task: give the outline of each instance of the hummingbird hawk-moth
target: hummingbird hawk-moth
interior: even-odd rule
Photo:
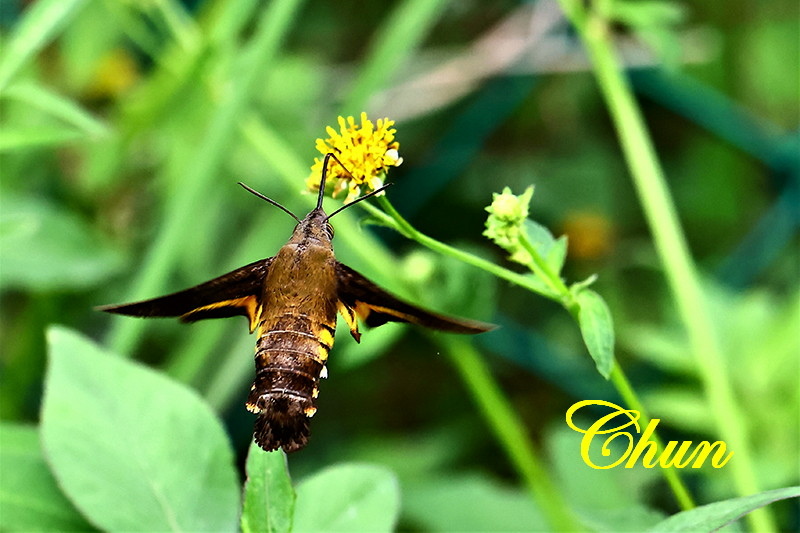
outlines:
[[[332,245],[333,233],[330,218],[342,210],[383,190],[379,189],[352,202],[327,215],[322,207],[328,163],[333,154],[326,154],[316,207],[301,220],[284,207],[241,183],[245,189],[284,210],[296,220],[297,224],[291,237],[275,256],[254,262],[197,286],[158,298],[127,304],[103,306],[97,309],[107,312],[140,317],[178,317],[184,322],[243,315],[248,318],[250,330],[258,333],[255,355],[256,376],[245,407],[257,416],[254,431],[255,442],[267,452],[281,448],[288,453],[299,450],[308,443],[310,418],[315,414],[320,379],[327,377],[326,361],[334,340],[337,312],[341,314],[356,342],[360,342],[359,319],[368,327],[376,327],[390,321],[407,322],[443,331],[474,334],[492,330],[495,326],[486,323],[441,315],[407,303],[382,289],[357,272],[335,259]]]

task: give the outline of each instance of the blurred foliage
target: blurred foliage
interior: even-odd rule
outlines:
[[[463,1],[323,2],[41,0],[1,3],[0,104],[0,415],[4,421],[38,423],[45,368],[45,328],[58,323],[96,339],[110,351],[138,359],[195,388],[221,415],[241,461],[248,448],[253,421],[242,407],[252,376],[252,341],[239,319],[190,325],[100,315],[91,306],[153,296],[192,285],[276,252],[292,232],[288,217],[245,194],[234,184],[241,180],[302,214],[312,199],[301,194],[314,154],[314,141],[340,112],[396,119],[403,165],[390,175],[392,204],[418,228],[434,237],[516,269],[481,233],[493,192],[537,186],[530,217],[570,240],[563,277],[577,280],[600,274],[593,289],[604,296],[615,320],[619,359],[668,440],[715,440],[702,391],[615,134],[578,42],[553,3]],[[798,484],[798,377],[800,370],[798,255],[800,212],[800,38],[796,1],[716,3],[609,2],[623,56],[665,170],[693,255],[701,268],[738,400],[745,408],[761,489]],[[367,461],[390,468],[401,482],[400,527],[427,531],[542,528],[542,515],[532,504],[435,340],[403,325],[367,332],[358,346],[339,330],[308,448],[288,459],[293,479],[302,479],[339,460]],[[592,472],[579,459],[576,434],[565,429],[564,412],[577,399],[619,399],[595,371],[569,315],[556,305],[464,265],[432,254],[384,229],[360,225],[357,209],[336,218],[336,257],[391,290],[442,311],[500,323],[504,328],[474,339],[536,442],[546,443],[548,466],[584,524],[594,530],[640,529],[677,510],[664,482],[650,470]],[[700,504],[733,496],[724,469],[683,472]],[[36,445],[27,429],[3,429],[2,449]],[[798,510],[786,503],[773,505],[781,528],[797,528]],[[45,478],[38,449],[26,458],[40,480]],[[53,524],[78,525],[78,517],[55,515]]]

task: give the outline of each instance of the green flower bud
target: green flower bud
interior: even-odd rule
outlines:
[[[490,214],[486,222],[486,229],[483,234],[509,253],[512,261],[524,264],[528,264],[531,260],[530,254],[526,251],[520,242],[520,237],[523,231],[523,225],[529,214],[529,206],[534,190],[532,186],[526,189],[524,193],[518,196],[513,194],[509,188],[505,187],[501,193],[493,193],[493,203],[486,209]]]

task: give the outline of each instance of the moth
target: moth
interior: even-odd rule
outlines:
[[[410,304],[382,289],[359,273],[336,260],[332,246],[333,230],[329,220],[343,209],[377,194],[382,188],[365,195],[327,215],[322,206],[329,160],[333,158],[341,165],[333,153],[325,156],[316,207],[301,220],[285,207],[241,183],[242,187],[286,212],[296,220],[297,224],[290,239],[274,256],[254,262],[194,287],[161,297],[133,303],[98,307],[105,312],[140,317],[178,317],[185,322],[242,315],[248,318],[250,333],[257,332],[255,355],[256,374],[245,407],[257,416],[254,429],[254,439],[266,452],[282,448],[286,452],[298,451],[307,444],[310,432],[309,423],[316,411],[320,380],[327,377],[326,361],[334,341],[337,312],[342,316],[356,342],[360,342],[359,319],[368,327],[376,327],[390,321],[405,322],[448,332],[474,334],[495,329],[492,324],[442,315]]]

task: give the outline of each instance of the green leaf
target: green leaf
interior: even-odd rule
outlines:
[[[542,257],[546,257],[555,243],[555,239],[549,229],[542,225],[530,219],[525,219],[523,226],[524,231],[530,242],[532,244]]]
[[[612,316],[602,297],[590,289],[585,289],[576,293],[576,299],[579,305],[579,323],[582,335],[589,352],[595,362],[597,369],[604,378],[608,379],[614,363],[614,334]]]
[[[563,235],[555,240],[551,248],[545,257],[546,262],[548,263],[555,273],[560,273],[564,265],[567,253],[568,245],[568,239],[566,235]]]
[[[634,468],[616,468],[601,470],[590,468],[580,457],[581,442],[583,435],[564,425],[555,425],[548,429],[546,436],[546,446],[556,479],[560,480],[559,487],[564,497],[589,531],[599,532],[634,531],[643,531],[664,519],[664,514],[647,506],[644,496],[660,475],[657,469],[648,469],[638,463]],[[620,457],[625,451],[625,444],[618,440],[607,444],[611,458]],[[603,456],[600,450],[590,449],[590,458],[598,464],[608,464],[608,458]],[[593,421],[576,421],[579,427],[588,427]]]
[[[0,255],[4,259],[0,271],[0,287],[20,287],[40,291],[56,289],[78,288],[92,286],[116,272],[123,266],[123,257],[113,248],[103,245],[101,238],[88,224],[70,212],[35,198],[5,193],[0,196]]]
[[[40,50],[68,23],[87,2],[87,0],[41,0],[31,4],[21,20],[16,26],[14,33],[5,45],[0,61],[0,92],[4,89],[20,68]]]
[[[422,531],[546,531],[549,527],[540,512],[530,499],[530,495],[518,489],[503,486],[483,475],[473,474],[455,476],[451,475],[404,484],[403,499],[404,515]]]
[[[239,488],[230,444],[220,422],[205,402],[193,391],[143,366],[115,357],[76,333],[61,327],[52,327],[47,333],[49,363],[46,376],[42,415],[42,441],[45,454],[61,487],[86,517],[99,528],[109,530],[190,531],[232,531],[236,529],[239,504]]]
[[[376,532],[393,530],[397,521],[400,505],[400,493],[396,478],[390,471],[376,466],[353,464],[345,464],[328,468],[298,484],[296,491],[297,497],[295,509],[294,531],[367,531]]]
[[[735,498],[706,505],[687,511],[681,512],[670,517],[648,531],[655,532],[714,531],[758,508],[779,500],[800,497],[800,486],[795,486],[779,489],[771,490],[748,496]]]
[[[278,533],[291,531],[295,497],[288,471],[285,452],[281,451],[265,452],[256,443],[251,443],[246,466],[247,478],[244,489],[244,502],[241,521],[241,528],[244,533],[255,532],[273,532]]]
[[[3,530],[38,531],[84,531],[92,529],[91,525],[85,520],[60,490],[44,459],[39,440],[39,435],[35,427],[3,422],[0,426],[0,486],[0,514]]]
[[[42,86],[31,83],[18,83],[9,87],[4,93],[5,97],[19,101],[41,110],[55,118],[73,126],[85,135],[96,137],[107,133],[107,128],[89,113],[74,102]]]
[[[566,236],[561,236],[556,240],[548,228],[530,219],[526,219],[523,224],[523,230],[528,240],[547,264],[550,270],[553,274],[557,275],[561,272],[566,258],[568,241]]]

